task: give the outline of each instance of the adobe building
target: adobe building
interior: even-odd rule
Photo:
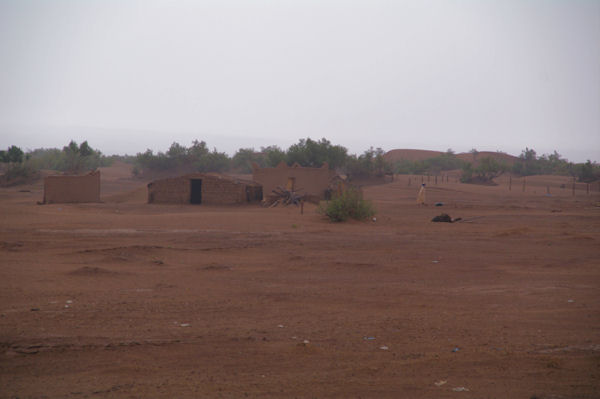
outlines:
[[[217,174],[195,173],[182,176],[157,180],[148,184],[148,203],[173,204],[195,204],[224,205],[240,204],[262,200],[262,187],[254,182]]]
[[[45,177],[44,182],[44,196],[43,203],[47,204],[58,203],[77,203],[100,202],[100,171],[94,171],[84,175],[54,175]]]
[[[262,168],[253,163],[253,180],[263,186],[263,197],[271,196],[272,191],[279,186],[292,191],[296,191],[307,196],[321,199],[325,198],[331,182],[333,178],[338,175],[334,171],[329,169],[329,165],[325,162],[321,168],[306,167],[302,167],[296,163],[290,167],[283,160],[279,165],[273,168],[266,167]]]

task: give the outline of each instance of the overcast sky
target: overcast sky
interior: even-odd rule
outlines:
[[[0,0],[0,149],[15,144],[24,148],[61,147],[71,139],[88,142],[105,153],[135,154],[148,148],[165,151],[174,140],[188,146],[195,138],[232,155],[239,147],[259,147],[275,143],[285,149],[302,138],[327,138],[357,154],[372,147],[467,151],[473,148],[518,154],[527,146],[542,154],[556,150],[571,161],[600,160],[600,1],[450,0],[435,1],[263,0],[168,1],[146,0],[60,1]]]

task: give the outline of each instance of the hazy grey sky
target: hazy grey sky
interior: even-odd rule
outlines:
[[[277,144],[285,148],[300,138],[325,138],[359,153],[371,146],[388,150],[396,148],[502,150],[516,155],[527,146],[545,154],[557,150],[572,161],[600,160],[600,1],[453,0],[433,1],[264,0],[166,1],[142,0],[62,1],[0,0],[0,148],[15,144],[26,148],[61,147],[71,139],[84,140],[106,153],[137,153],[148,148],[165,151],[173,140],[188,146],[194,139],[205,140],[209,146],[232,153],[239,148]]]

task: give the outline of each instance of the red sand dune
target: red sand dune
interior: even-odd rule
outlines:
[[[387,152],[384,156],[385,159],[390,162],[395,162],[400,160],[417,161],[423,160],[439,156],[444,152],[427,150],[407,149],[395,149]]]
[[[407,160],[412,162],[424,160],[442,155],[445,152],[428,150],[410,149],[395,149],[387,152],[384,157],[387,161],[393,163],[402,160]],[[476,155],[469,152],[456,154],[456,157],[464,161],[476,163],[483,158],[490,157],[496,160],[504,162],[510,165],[514,164],[519,158],[505,153],[485,151],[480,151]]]

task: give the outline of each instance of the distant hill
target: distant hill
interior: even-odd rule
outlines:
[[[442,155],[445,152],[428,150],[410,149],[393,149],[384,154],[384,159],[389,162],[393,163],[401,160],[405,160],[413,162],[424,160]],[[456,158],[469,162],[477,164],[478,160],[488,157],[490,157],[498,161],[504,162],[510,166],[512,166],[519,158],[508,154],[497,152],[482,151],[475,154],[469,152],[456,154]]]
[[[439,156],[444,152],[427,150],[409,149],[395,149],[391,150],[384,154],[384,159],[389,162],[393,163],[401,160],[405,160],[413,162],[415,161],[419,161]]]

